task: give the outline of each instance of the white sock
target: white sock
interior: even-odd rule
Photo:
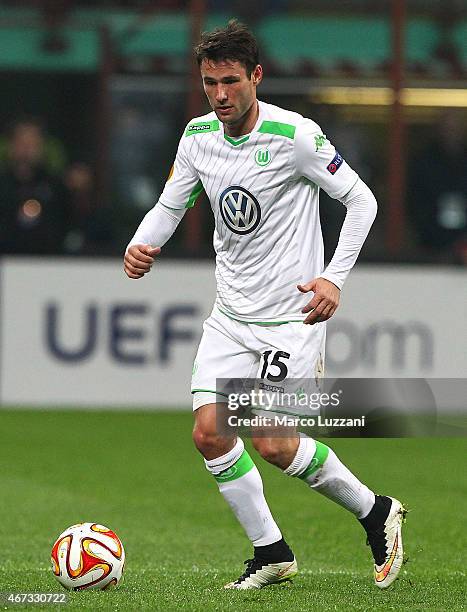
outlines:
[[[244,448],[243,440],[239,439],[233,449],[221,457],[211,460],[205,460],[206,467],[214,476],[218,484],[221,493],[233,511],[254,546],[264,546],[279,541],[282,535],[272,516],[263,493],[263,486],[261,477],[249,454]]]
[[[320,442],[307,437],[301,437],[296,456],[291,464],[284,472],[289,475],[298,477],[306,482],[309,486],[345,508],[360,518],[364,518],[371,510],[375,501],[375,495],[369,488],[358,480],[339,459],[331,449]]]

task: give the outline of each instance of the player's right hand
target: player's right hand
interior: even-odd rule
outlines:
[[[153,247],[147,244],[139,244],[137,245],[133,245],[127,249],[124,258],[124,270],[128,277],[134,279],[138,279],[142,277],[150,271],[156,255],[158,255],[161,251],[161,247]]]

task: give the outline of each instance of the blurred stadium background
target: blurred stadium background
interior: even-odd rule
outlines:
[[[156,201],[171,166],[181,132],[189,118],[208,111],[190,49],[200,33],[236,17],[247,23],[260,40],[265,76],[258,97],[314,118],[377,195],[380,214],[343,293],[342,306],[328,326],[327,371],[330,376],[365,377],[466,378],[467,368],[467,6],[465,0],[255,0],[137,0],[133,1],[1,0],[0,5],[0,365],[0,434],[0,535],[6,555],[0,561],[1,589],[51,590],[51,578],[45,574],[49,544],[68,525],[83,519],[109,523],[129,546],[128,585],[122,609],[197,609],[178,581],[196,598],[201,583],[205,610],[217,596],[212,571],[226,579],[248,548],[224,507],[190,442],[190,374],[203,319],[208,315],[214,296],[212,220],[208,204],[202,197],[184,219],[150,276],[136,283],[123,276],[122,254],[140,219]],[[466,446],[452,440],[440,454],[438,441],[339,440],[337,450],[370,484],[379,485],[381,473],[367,456],[398,454],[384,474],[395,495],[403,494],[425,517],[413,528],[414,586],[406,581],[397,598],[383,603],[407,610],[409,601],[420,609],[462,609],[456,567],[463,565],[456,524],[466,497],[455,476]],[[350,535],[337,510],[321,500],[314,502],[314,534],[322,544],[321,552],[303,543],[301,553],[317,581],[294,596],[280,594],[281,609],[378,609],[384,604],[365,588],[369,566],[363,549],[357,563],[343,543]],[[305,494],[266,466],[264,478],[276,508],[291,522],[290,538],[300,543]],[[328,257],[335,246],[345,209],[322,193],[321,216]],[[178,510],[187,537],[183,542],[173,540]],[[193,462],[193,490],[187,495],[185,465]],[[446,529],[434,529],[427,517],[444,517]],[[161,550],[165,565],[154,569],[154,549]],[[329,518],[340,529],[318,536]],[[211,609],[234,609],[235,597]],[[156,591],[139,592],[149,576]],[[81,607],[95,609],[95,600],[81,598]],[[404,470],[408,457],[416,473]],[[443,483],[432,497],[432,482]],[[16,569],[28,570],[26,583]],[[343,579],[335,590],[336,571]],[[196,526],[187,522],[194,511]],[[140,541],[150,547],[141,553]]]
[[[467,370],[466,332],[467,276],[467,6],[464,0],[344,0],[334,7],[323,1],[277,0],[254,2],[143,0],[132,2],[53,1],[0,2],[0,180],[1,328],[0,401],[4,404],[144,406],[189,406],[188,381],[202,321],[209,311],[214,294],[212,236],[213,222],[208,203],[202,196],[165,247],[156,273],[138,283],[130,282],[121,272],[121,256],[140,219],[158,198],[173,160],[180,135],[188,119],[209,110],[190,51],[201,30],[224,24],[232,16],[246,21],[258,36],[266,75],[258,96],[315,119],[376,194],[380,213],[343,294],[342,307],[329,325],[327,372],[333,376],[465,377]],[[321,193],[321,217],[328,257],[334,250],[345,208]]]

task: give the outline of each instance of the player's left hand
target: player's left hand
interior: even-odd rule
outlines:
[[[304,321],[304,324],[312,324],[328,320],[334,313],[339,305],[340,295],[340,289],[330,281],[320,277],[318,277],[306,284],[297,286],[298,290],[303,293],[314,292],[312,300],[302,309],[301,313],[310,313]]]

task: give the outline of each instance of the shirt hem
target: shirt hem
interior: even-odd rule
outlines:
[[[227,311],[217,304],[216,305],[217,309],[223,314],[229,318],[245,324],[253,324],[263,326],[276,326],[294,322],[303,322],[305,318],[305,315],[302,319],[292,315],[285,315],[281,317],[271,318],[266,317],[262,319],[243,317]]]

